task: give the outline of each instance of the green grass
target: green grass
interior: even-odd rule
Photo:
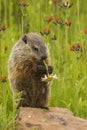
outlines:
[[[18,110],[16,110],[16,107],[15,102],[13,98],[13,94],[11,89],[10,86],[8,78],[8,60],[12,47],[23,34],[29,32],[39,32],[44,30],[45,29],[50,29],[51,33],[50,34],[46,36],[46,35],[43,36],[50,50],[51,60],[52,58],[52,64],[54,67],[54,74],[58,74],[58,80],[54,80],[53,82],[52,89],[52,94],[51,99],[50,106],[56,106],[70,109],[74,114],[75,115],[87,119],[87,56],[86,51],[80,52],[70,51],[70,46],[73,44],[79,43],[82,47],[83,48],[87,48],[87,34],[84,34],[84,29],[86,29],[87,27],[87,19],[86,15],[87,13],[87,9],[86,0],[83,2],[79,0],[73,0],[73,5],[72,7],[68,9],[62,8],[56,4],[54,4],[48,0],[45,1],[41,0],[32,0],[30,1],[26,0],[26,3],[29,2],[29,6],[27,7],[21,7],[16,4],[17,2],[16,0],[10,1],[12,0],[6,1],[8,0],[0,0],[0,27],[4,25],[8,27],[5,31],[0,31],[0,130],[4,130],[9,129],[9,126],[12,126],[12,130],[16,129],[15,128],[14,126],[16,115],[17,117]],[[61,19],[62,19],[63,23],[69,21],[73,22],[71,23],[73,24],[69,27],[66,25],[57,25],[53,24],[53,22],[57,17]],[[52,22],[47,23],[47,19],[52,16],[53,18]],[[3,83],[2,79],[5,75],[7,78],[7,82]],[[56,35],[57,39],[58,40],[52,40],[52,38],[54,34]],[[21,10],[23,14],[24,15],[20,16],[18,15]],[[3,50],[6,45],[8,47],[7,51]],[[78,10],[78,13],[76,13],[76,10]],[[65,3],[66,0],[64,0]]]

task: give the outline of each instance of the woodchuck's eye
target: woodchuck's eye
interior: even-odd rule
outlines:
[[[33,46],[33,48],[37,53],[39,49],[38,46]]]

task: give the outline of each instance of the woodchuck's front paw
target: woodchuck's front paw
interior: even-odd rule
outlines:
[[[37,73],[40,74],[47,74],[47,70],[45,66],[41,65],[38,65],[37,68]],[[48,66],[48,72],[50,75],[53,71],[53,67],[52,66]]]

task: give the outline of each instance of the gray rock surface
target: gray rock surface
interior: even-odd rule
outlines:
[[[74,116],[72,112],[67,109],[61,108],[54,108],[56,107],[49,108],[49,110],[40,109],[36,108],[32,108],[26,107],[28,108],[22,108],[20,111],[17,121],[17,128],[18,126],[17,130],[87,130],[87,120],[77,117]]]

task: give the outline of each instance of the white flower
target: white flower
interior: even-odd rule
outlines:
[[[58,78],[56,74],[54,75],[48,75],[50,76],[45,75],[44,78],[41,78],[42,81],[49,82],[53,80],[53,79],[57,79]]]

